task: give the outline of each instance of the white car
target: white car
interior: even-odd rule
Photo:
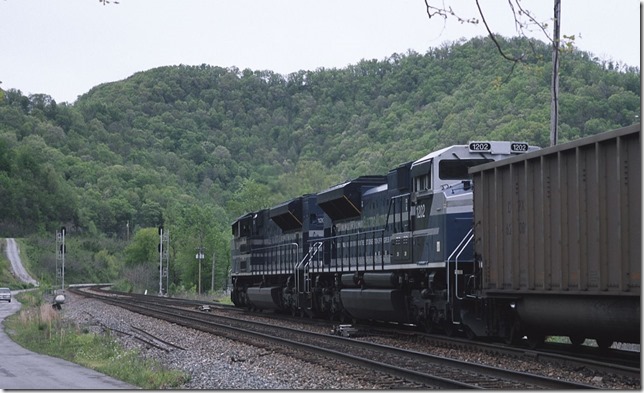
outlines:
[[[9,288],[0,288],[0,300],[6,300],[7,302],[11,302],[11,296],[12,298],[11,292]]]

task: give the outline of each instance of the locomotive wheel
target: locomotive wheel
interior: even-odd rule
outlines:
[[[569,336],[570,342],[571,340],[572,345],[576,346],[580,346],[584,343],[585,339],[585,337],[577,336]]]

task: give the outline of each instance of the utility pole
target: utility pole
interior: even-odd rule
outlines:
[[[56,231],[56,280],[60,275],[61,279],[61,292],[57,295],[55,290],[54,293],[55,294],[54,301],[52,307],[57,310],[61,310],[61,305],[65,302],[64,287],[65,289],[64,278],[64,262],[66,250],[65,239],[66,232],[66,228],[63,226],[60,231]],[[61,266],[59,271],[58,264],[59,260],[61,262]]]
[[[61,282],[62,282],[61,288],[64,295],[64,290],[65,286],[64,282],[65,272],[65,253],[66,249],[65,242],[66,229],[64,226],[61,228],[62,242],[61,252],[62,256],[62,263],[61,274],[62,278]]]
[[[56,245],[57,249],[56,262],[56,277],[61,276],[61,288],[64,293],[64,264],[66,248],[65,242],[66,228],[63,226],[60,231],[56,233]],[[62,263],[59,271],[58,265],[58,260]]]
[[[162,279],[164,276],[166,280],[165,293],[166,297],[169,292],[169,230],[160,227],[160,241],[159,245],[160,259],[160,294],[163,295]],[[163,262],[165,259],[165,268],[163,268]]]
[[[201,291],[202,291],[201,287],[202,283],[201,274],[202,262],[205,256],[204,253],[205,249],[203,245],[204,241],[204,230],[202,225],[198,230],[199,247],[195,250],[197,250],[196,258],[198,262],[198,295],[201,295]]]
[[[165,241],[166,248],[165,246],[164,251],[163,257],[165,258],[166,264],[164,274],[166,278],[166,295],[169,295],[169,230],[164,231],[164,236],[163,240]]]
[[[58,231],[56,231],[56,261],[55,270],[56,280],[57,282],[60,276],[61,278],[61,272],[59,268],[59,263],[60,261],[62,267],[62,234]]]
[[[160,261],[159,274],[159,296],[163,296],[163,279],[162,281],[163,275],[163,256],[164,252],[163,247],[163,226],[159,226],[159,227],[158,231],[160,240],[159,243],[159,257]]]
[[[553,66],[551,100],[551,114],[550,137],[550,145],[553,146],[557,144],[558,138],[558,116],[559,74],[559,58],[560,36],[560,26],[561,0],[554,0],[554,21],[553,44],[552,60]]]
[[[215,277],[215,252],[213,252],[212,261],[211,280],[211,293],[215,292],[214,291]]]
[[[201,292],[201,269],[202,261],[204,258],[204,248],[205,247],[201,246],[197,248],[197,251],[196,258],[198,262],[198,293],[200,296]]]

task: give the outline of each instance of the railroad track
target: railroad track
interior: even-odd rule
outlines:
[[[636,380],[641,380],[641,361],[640,352],[613,350],[604,350],[589,347],[577,348],[569,344],[548,344],[540,349],[531,349],[519,346],[511,346],[499,343],[473,340],[469,339],[422,333],[416,331],[393,329],[384,327],[380,328],[365,325],[356,327],[361,334],[388,337],[395,337],[398,341],[402,340],[410,342],[440,347],[499,354],[518,359],[532,360],[569,367],[575,369],[586,369],[601,373],[609,373]]]
[[[460,389],[480,388],[495,389],[568,389],[591,388],[591,386],[564,381],[461,361],[347,338],[275,326],[268,324],[200,312],[181,307],[155,304],[134,303],[125,296],[107,298],[93,294],[103,301],[146,315],[233,339],[255,345],[283,348],[291,348],[296,355],[305,357],[321,356],[352,364],[368,370],[371,380],[377,379],[378,384],[391,388],[437,388]],[[325,365],[335,363],[326,361]]]
[[[104,330],[117,333],[118,334],[132,337],[132,338],[145,344],[167,352],[178,349],[179,350],[185,350],[184,348],[155,336],[144,330],[130,324],[130,331],[125,331],[99,322],[99,324]],[[88,314],[91,318],[96,320],[97,318],[89,312]]]

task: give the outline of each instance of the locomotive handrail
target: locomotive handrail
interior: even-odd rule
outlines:
[[[300,298],[299,294],[304,292],[308,292],[310,288],[307,287],[308,266],[311,260],[317,253],[321,247],[323,243],[321,241],[317,241],[309,248],[309,252],[303,257],[301,261],[297,263],[294,269],[295,277],[295,287],[298,294],[296,299],[297,307],[300,307]],[[298,270],[302,270],[305,288],[302,288],[302,283],[300,283],[300,275]]]
[[[379,235],[380,242],[379,249],[380,267],[384,269],[384,239],[386,231],[384,228],[376,229],[342,234],[328,237],[318,238],[308,241],[315,244],[320,243],[320,248],[323,243],[329,241],[345,241],[349,243],[353,241],[358,242],[362,237],[366,247],[367,240],[372,240],[373,240],[373,244],[371,245],[372,251],[372,265],[375,270],[376,262],[376,236]],[[359,257],[355,255],[356,264],[356,268],[359,268],[360,262]],[[341,265],[341,269],[344,269],[344,263],[343,261],[344,257],[342,257]],[[349,256],[349,269],[351,269],[351,256]],[[366,267],[366,253],[364,256],[365,269]],[[373,235],[371,239],[367,239],[367,235]]]
[[[463,246],[460,251],[457,255],[455,259],[455,272],[459,271],[458,270],[458,259],[465,249],[467,247],[474,237],[474,234],[472,233],[473,229],[469,229],[471,230],[468,232],[469,236],[468,240],[466,242]],[[459,296],[458,285],[458,280],[455,280],[455,295],[458,300],[464,300],[462,299],[464,298]],[[468,237],[468,235],[465,236]]]
[[[251,258],[254,254],[256,256],[261,252],[269,250],[273,250],[286,249],[290,246],[295,248],[295,260],[299,259],[299,244],[294,242],[292,243],[286,243],[278,244],[261,248],[251,249]],[[266,268],[269,270],[271,270],[267,263]],[[270,271],[265,271],[262,273],[269,273]],[[280,257],[279,260],[283,260]],[[280,266],[276,266],[277,269]]]
[[[382,229],[377,229],[365,231],[362,231],[351,233],[342,234],[328,237],[319,238],[315,238],[315,240],[310,240],[309,243],[320,243],[324,241],[336,239],[343,237],[346,237],[373,233],[384,232],[385,230],[381,228]]]
[[[296,270],[301,268],[304,263],[307,262],[307,266],[311,258],[317,254],[323,243],[322,241],[316,241],[310,248],[309,252],[303,257],[301,261],[296,264],[295,268]]]
[[[458,258],[464,250],[466,246],[470,243],[474,236],[473,232],[473,228],[471,228],[457,246],[454,250],[448,257],[446,261],[446,269],[448,301],[451,299],[450,272],[450,261],[456,253],[454,271],[454,275],[456,275],[456,271],[458,267]],[[459,300],[463,300],[458,295],[458,281],[459,280],[455,279],[455,297]],[[452,324],[461,325],[460,321],[454,321],[454,313],[451,313]]]

